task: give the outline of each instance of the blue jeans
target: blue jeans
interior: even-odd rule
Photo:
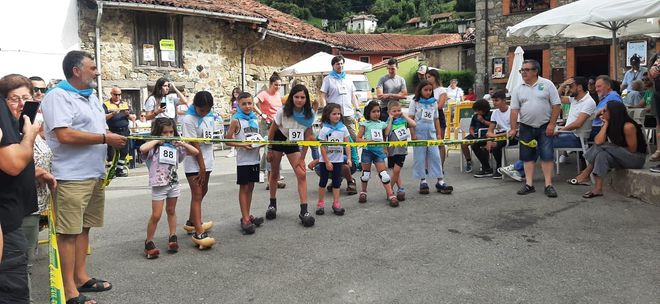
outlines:
[[[440,154],[438,146],[425,146],[420,147],[413,147],[413,178],[417,179],[428,178],[441,178],[444,176],[442,168]],[[436,132],[434,124],[418,120],[416,130],[417,139],[423,140],[436,139]]]
[[[532,161],[536,161],[539,156],[542,161],[553,161],[554,157],[553,138],[546,135],[546,130],[548,123],[544,124],[537,128],[521,123],[519,130],[519,138],[520,146],[519,150],[520,160],[525,162]],[[533,148],[527,146],[523,142],[529,143],[532,139],[537,141],[537,146]]]
[[[581,142],[578,136],[571,132],[572,133],[558,133],[553,139],[553,147],[556,148],[580,148],[582,147]]]
[[[365,148],[362,150],[361,161],[362,164],[381,163],[385,161],[386,155],[383,150],[383,148]]]

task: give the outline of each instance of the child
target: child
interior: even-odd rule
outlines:
[[[371,163],[375,164],[377,171],[385,189],[391,207],[398,207],[399,203],[396,196],[393,194],[392,187],[390,183],[391,179],[387,172],[384,161],[386,157],[383,147],[368,147],[363,149],[361,157],[362,173],[361,179],[362,183],[362,191],[359,195],[359,202],[364,204],[367,200],[367,183],[370,179]],[[380,120],[380,108],[378,102],[372,101],[364,109],[364,115],[367,120],[360,122],[359,126],[358,137],[358,142],[384,142],[383,130],[387,127],[387,123]]]
[[[469,133],[464,139],[470,140],[485,137],[487,130],[491,123],[490,120],[490,104],[482,98],[473,103],[472,108],[474,112],[470,122]],[[473,170],[473,165],[471,159],[471,155],[469,147],[471,145],[465,144],[461,144],[461,149],[466,161],[465,172],[470,174]],[[478,177],[493,176],[491,171],[489,176],[481,170],[475,175],[482,175]],[[473,151],[477,154],[481,152],[478,151]],[[482,170],[484,167],[482,163]]]
[[[141,145],[140,150],[142,158],[146,161],[149,172],[149,184],[152,188],[152,214],[147,226],[147,234],[144,251],[147,259],[153,259],[158,257],[160,252],[156,247],[153,241],[154,234],[161,216],[164,202],[166,201],[166,210],[168,221],[169,231],[168,252],[176,253],[179,249],[176,233],[176,216],[175,212],[177,199],[180,194],[180,186],[177,173],[178,162],[182,162],[186,154],[194,156],[200,152],[191,145],[182,141],[166,142],[162,140],[151,140]],[[174,119],[162,117],[154,121],[151,132],[151,136],[179,137]]]
[[[414,129],[416,125],[415,121],[405,115],[403,115],[399,101],[390,101],[388,105],[389,118],[387,122],[387,126],[385,132],[389,141],[405,141],[411,138],[409,128]],[[405,201],[405,191],[402,180],[400,176],[401,169],[405,160],[407,153],[407,147],[388,148],[388,168],[392,169],[392,184],[397,186],[398,190],[396,196],[399,201]]]
[[[239,202],[242,217],[240,221],[241,228],[245,234],[253,234],[255,231],[255,227],[259,227],[265,220],[261,217],[253,217],[250,213],[254,183],[259,181],[260,163],[259,146],[256,147],[249,143],[235,143],[229,142],[228,145],[236,148],[237,178],[237,184],[240,185]],[[251,94],[243,92],[237,96],[238,107],[237,111],[234,115],[232,120],[226,137],[227,139],[248,140],[257,140],[261,139],[257,117],[253,110],[253,102]]]
[[[191,191],[191,201],[189,218],[183,228],[190,233],[194,231],[192,241],[202,249],[212,246],[215,242],[214,238],[209,237],[207,231],[213,226],[212,222],[203,223],[201,219],[201,207],[203,199],[208,191],[208,180],[213,169],[214,160],[213,147],[212,142],[190,143],[201,152],[195,156],[187,156],[184,161],[185,172]],[[201,91],[195,94],[193,101],[193,105],[189,107],[187,114],[182,120],[183,126],[183,137],[189,137],[211,139],[213,135],[215,122],[211,109],[213,105],[213,97],[208,91]]]
[[[277,141],[299,141],[307,139],[313,139],[312,130],[312,125],[315,120],[315,116],[312,110],[308,89],[303,85],[297,85],[292,88],[285,105],[277,111],[269,130],[268,138]],[[270,202],[266,212],[266,219],[272,220],[276,218],[277,208],[276,200],[277,188],[277,184],[280,174],[280,165],[282,158],[285,154],[296,175],[300,202],[300,211],[299,218],[304,227],[310,227],[314,225],[315,221],[314,217],[308,212],[305,158],[308,149],[306,146],[301,149],[298,145],[280,145],[274,144],[269,149],[267,155],[267,159],[271,164],[271,173],[269,177]]]
[[[415,118],[416,126],[414,139],[423,140],[434,140],[440,137],[441,133],[436,101],[433,95],[433,85],[426,80],[422,80],[416,89],[414,100],[416,101],[413,109],[409,109]],[[438,146],[428,146],[424,147],[413,147],[413,177],[421,180],[419,194],[429,194],[429,187],[426,178],[437,178],[437,182],[435,186],[437,191],[444,194],[449,194],[453,191],[453,187],[445,183],[443,179],[443,173]],[[428,162],[428,170],[425,170],[427,164]]]
[[[344,164],[344,153],[346,153],[346,161],[349,167],[351,166],[351,150],[349,146],[321,146],[320,171],[320,177],[318,195],[318,200],[316,214],[320,216],[324,214],[326,186],[330,172],[332,173],[332,183],[333,203],[332,208],[335,215],[341,216],[345,214],[345,209],[341,207],[339,200],[341,182],[342,178],[342,168]],[[319,133],[318,138],[320,141],[341,142],[349,142],[350,133],[342,121],[341,106],[337,104],[328,104],[323,111],[321,119],[323,126]]]

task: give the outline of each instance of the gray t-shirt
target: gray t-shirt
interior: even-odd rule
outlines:
[[[537,128],[550,121],[552,110],[552,106],[562,104],[557,90],[553,83],[549,80],[538,76],[537,82],[532,85],[524,83],[515,88],[511,94],[511,109],[519,109],[520,122],[535,128]]]
[[[105,174],[105,161],[107,150],[107,144],[85,145],[61,144],[54,133],[54,129],[66,127],[80,131],[98,134],[105,134],[107,128],[104,109],[96,95],[91,95],[87,98],[76,93],[64,90],[60,88],[55,88],[46,95],[41,104],[44,120],[44,126],[47,143],[53,153],[52,172],[57,180],[69,180],[74,181],[103,178]]]
[[[396,74],[394,78],[390,78],[389,74],[385,74],[387,75],[382,76],[377,84],[377,88],[382,88],[384,94],[397,94],[406,89],[406,82],[404,78]],[[390,100],[380,100],[380,107],[387,107],[387,105]]]

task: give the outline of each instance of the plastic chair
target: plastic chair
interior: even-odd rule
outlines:
[[[460,139],[465,139],[466,136],[470,134],[469,132],[471,120],[471,118],[461,118],[459,124],[459,129],[457,130],[461,135]],[[460,172],[464,172],[464,163],[463,159],[464,157],[462,152],[460,152]]]
[[[590,135],[592,127],[593,115],[586,119],[581,129],[575,130],[575,133],[578,137],[580,141],[581,147],[577,148],[555,148],[555,164],[556,174],[559,175],[559,159],[560,151],[573,152],[578,152],[586,153],[588,146],[588,139]],[[577,173],[579,174],[581,171],[579,157],[576,159],[577,167]],[[573,133],[573,131],[558,131],[558,133]]]

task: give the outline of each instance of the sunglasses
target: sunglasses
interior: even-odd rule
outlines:
[[[123,94],[119,93],[111,93],[113,97],[114,96],[120,96]]]
[[[34,87],[32,88],[34,93],[41,92],[39,93],[45,94],[45,93],[47,90],[47,88]]]
[[[646,82],[650,80],[649,78],[642,78],[642,81]]]

